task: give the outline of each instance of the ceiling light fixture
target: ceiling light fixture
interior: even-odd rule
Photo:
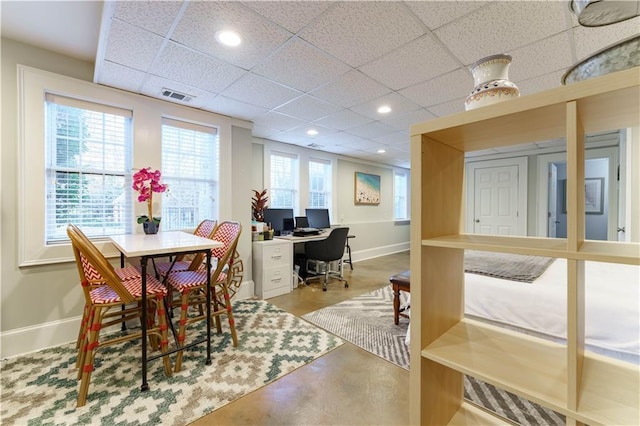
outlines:
[[[384,149],[379,149],[378,148],[377,153],[382,154],[386,152],[386,150]]]
[[[391,112],[391,108],[390,107],[385,105],[378,108],[378,113],[385,114]]]
[[[306,132],[306,133],[311,136],[314,136],[318,134],[318,131],[313,129],[311,129]]]
[[[215,39],[220,43],[224,45],[234,47],[240,44],[242,40],[238,33],[230,30],[220,30],[215,33]]]

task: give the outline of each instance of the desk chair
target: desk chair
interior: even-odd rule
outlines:
[[[344,282],[347,289],[349,283],[343,278],[342,269],[342,256],[343,258],[349,227],[343,227],[341,228],[333,228],[326,239],[314,241],[309,241],[305,243],[305,253],[307,260],[307,270],[309,270],[308,266],[310,262],[320,263],[324,270],[323,274],[306,278],[305,283],[312,279],[324,277],[323,286],[323,291],[327,290],[328,276],[333,276]],[[339,267],[337,271],[330,271],[330,262],[339,261]]]

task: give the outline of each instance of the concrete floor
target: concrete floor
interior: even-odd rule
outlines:
[[[405,425],[409,423],[408,404],[409,382],[409,372],[346,341],[342,346],[270,384],[251,393],[192,423],[197,426],[214,425]],[[319,280],[314,280],[310,286],[299,287],[289,294],[269,299],[271,303],[295,315],[299,316],[340,302],[389,284],[388,277],[393,274],[409,268],[409,251],[355,263],[353,271],[346,264],[344,276],[349,280],[349,289],[338,281],[331,281],[327,291],[323,292]]]

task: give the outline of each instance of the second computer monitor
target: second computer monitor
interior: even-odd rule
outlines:
[[[308,221],[309,227],[313,228],[322,229],[330,228],[330,224],[329,213],[328,209],[306,208],[306,216]]]

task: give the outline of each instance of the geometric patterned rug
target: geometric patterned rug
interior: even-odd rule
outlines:
[[[165,375],[161,358],[148,363],[149,392],[140,392],[140,341],[136,340],[122,344],[104,347],[97,352],[95,369],[92,376],[87,403],[84,407],[75,408],[78,389],[75,342],[4,360],[0,363],[0,424],[5,425],[90,425],[116,425],[124,424],[147,425],[185,425],[293,371],[341,345],[341,339],[262,300],[240,300],[233,303],[233,308],[238,337],[238,347],[234,348],[225,318],[222,318],[223,333],[218,336],[214,326],[212,332],[212,365],[205,365],[206,346],[201,344],[185,351],[182,370],[168,379]],[[203,320],[188,329],[188,336],[205,336],[205,324]]]
[[[405,342],[409,319],[401,316],[398,326],[393,323],[393,296],[391,285],[379,289],[328,307],[303,315],[302,318],[360,347],[369,352],[408,370],[409,366],[409,349]],[[525,425],[565,425],[565,417],[560,414],[469,376],[465,376],[465,399],[486,408],[515,423]],[[401,306],[406,300],[405,294],[401,291]]]

